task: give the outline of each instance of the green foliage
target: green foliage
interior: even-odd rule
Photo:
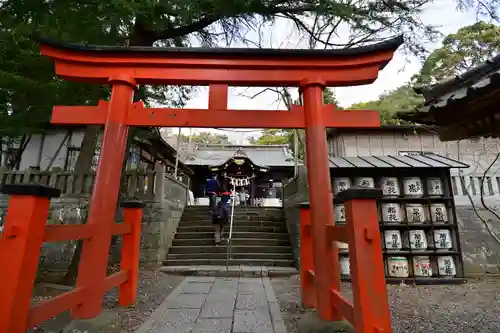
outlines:
[[[358,103],[352,105],[347,109],[358,109],[375,110],[379,112],[380,114],[382,124],[406,124],[408,123],[396,117],[396,113],[402,111],[413,111],[423,103],[423,98],[415,93],[409,85],[405,85],[395,89],[384,93],[376,100]]]
[[[500,26],[485,22],[479,22],[462,28],[455,33],[448,35],[443,41],[441,47],[433,51],[428,57],[419,73],[412,78],[415,85],[426,85],[433,84],[446,79],[460,74],[475,67],[500,53]]]
[[[198,145],[215,145],[213,144],[220,145],[228,145],[233,144],[227,135],[223,134],[219,134],[208,132],[201,132],[190,136],[191,139],[187,135],[181,134],[180,140],[183,142],[188,142],[191,140],[191,144]]]
[[[260,145],[282,145],[284,144],[291,145],[291,139],[293,135],[291,130],[279,129],[264,129],[261,134],[257,139],[253,137],[249,139],[249,144]]]

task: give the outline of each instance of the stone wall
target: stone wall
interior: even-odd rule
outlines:
[[[500,244],[491,234],[483,221],[479,218],[478,213],[488,225],[493,234],[500,238],[500,220],[487,210],[482,205],[477,197],[473,198],[474,206],[477,210],[476,213],[468,198],[459,197],[455,197],[457,218],[459,226],[461,250],[463,254],[464,266],[466,276],[472,276],[488,274],[490,273],[495,274],[500,273]],[[488,198],[485,201],[486,205],[498,214],[500,214],[500,201]]]
[[[144,263],[159,263],[164,259],[169,248],[186,204],[187,192],[187,187],[183,184],[168,177],[163,177],[155,183],[156,196],[154,200],[145,201],[146,205],[143,211],[143,216],[141,234],[141,245],[140,260]],[[52,199],[47,224],[80,224],[87,220],[88,200],[84,198],[61,197],[56,199]],[[42,270],[47,269],[66,269],[70,263],[78,241],[66,241],[68,242],[46,243],[42,244],[39,266]],[[110,252],[110,262],[120,262],[121,237],[113,237]],[[0,194],[0,236],[8,204],[8,197]],[[116,220],[119,224],[123,218],[123,209],[119,209]]]
[[[297,177],[293,178],[290,183],[285,184],[283,191],[283,204],[286,221],[286,225],[293,251],[294,259],[297,264],[297,268],[300,263],[300,255],[299,251],[300,245],[300,235],[299,206],[301,202],[308,201],[308,194],[307,175],[305,167],[299,167],[299,171]]]

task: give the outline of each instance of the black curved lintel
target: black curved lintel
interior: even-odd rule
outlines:
[[[187,56],[193,56],[197,55],[202,56],[234,57],[255,56],[265,57],[312,58],[345,57],[353,57],[366,55],[372,53],[390,51],[394,51],[403,44],[404,40],[403,36],[399,35],[390,39],[374,44],[352,48],[338,49],[281,49],[259,48],[208,48],[204,47],[184,48],[169,48],[132,46],[128,47],[120,46],[106,46],[66,42],[47,37],[33,37],[41,44],[70,51],[83,52],[94,52],[110,54],[115,53],[137,53],[154,55]]]
[[[60,191],[59,189],[40,184],[5,184],[1,186],[0,191],[1,193],[9,195],[26,196],[31,196],[47,198],[55,198],[60,197]]]

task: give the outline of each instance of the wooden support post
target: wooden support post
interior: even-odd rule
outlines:
[[[312,239],[313,239],[315,283],[317,298],[317,313],[322,320],[338,321],[342,319],[331,304],[330,289],[340,290],[340,269],[337,246],[328,239],[327,225],[334,223],[333,199],[330,174],[324,117],[323,91],[324,83],[313,81],[304,81],[301,85],[303,95],[306,131],[306,160],[308,173],[309,193],[311,211]]]
[[[309,202],[301,203],[300,208],[300,240],[299,244],[300,250],[300,269],[301,291],[301,296],[304,309],[305,308],[316,308],[316,293],[314,283],[310,277],[309,271],[314,271],[313,250],[312,238],[310,226],[310,211]]]
[[[337,198],[344,203],[346,212],[349,246],[349,253],[352,282],[355,330],[356,333],[375,332],[391,333],[390,317],[380,237],[376,200],[382,197],[382,189],[355,187],[337,194]]]
[[[138,201],[127,201],[120,204],[124,209],[124,223],[130,226],[131,232],[123,235],[121,255],[121,271],[125,271],[127,274],[127,281],[119,286],[119,304],[122,306],[127,306],[135,303],[139,271],[140,247],[141,225],[144,203]]]
[[[108,256],[119,191],[122,167],[128,132],[128,128],[125,124],[127,112],[131,105],[135,87],[135,82],[131,77],[120,76],[109,79],[112,86],[112,92],[109,104],[102,145],[90,206],[88,224],[95,227],[91,238],[84,241],[76,287],[87,289],[85,301],[76,309],[72,310],[72,317],[76,319],[85,319],[92,318],[100,314],[102,300],[105,290],[104,281],[106,277],[108,262]]]
[[[48,215],[50,198],[60,196],[60,190],[42,185],[34,185],[24,184],[22,185],[5,185],[1,188],[1,192],[10,195],[9,204],[3,232],[0,242],[0,275],[1,279],[0,294],[0,332],[11,333],[24,333],[27,329],[28,316],[33,287],[38,266],[40,251],[44,236],[44,230]]]

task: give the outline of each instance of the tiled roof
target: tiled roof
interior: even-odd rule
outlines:
[[[468,168],[469,166],[458,161],[432,153],[426,153],[419,155],[395,156],[374,156],[342,157],[330,157],[329,159],[331,168]]]
[[[293,158],[286,145],[267,145],[263,146],[249,145],[211,145],[197,149],[183,160],[184,164],[188,165],[199,165],[214,166],[222,164],[235,155],[235,153],[240,152],[245,155],[257,165],[265,167],[263,166],[279,166],[294,167],[294,162]]]
[[[429,125],[445,125],[439,123],[436,118],[436,112],[455,105],[471,102],[476,98],[480,97],[500,88],[500,55],[497,56],[474,68],[458,76],[426,88],[418,88],[414,91],[423,95],[426,101],[424,106],[413,112],[401,112],[397,115],[403,119]]]

